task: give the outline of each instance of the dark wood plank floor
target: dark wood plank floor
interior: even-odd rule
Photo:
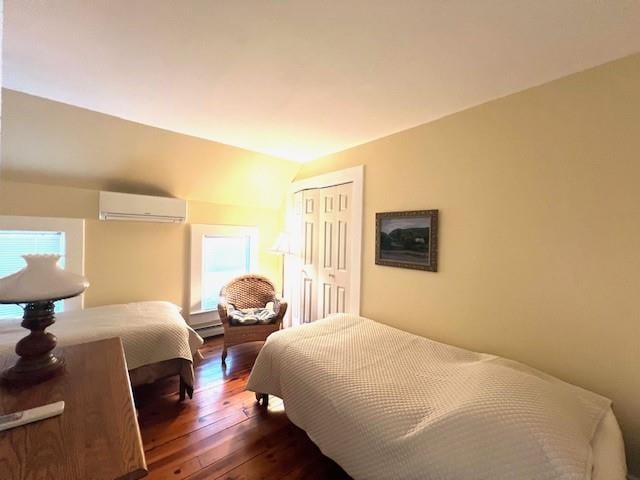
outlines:
[[[338,466],[323,455],[302,430],[294,426],[287,418],[281,400],[271,397],[268,409],[258,406],[253,392],[245,391],[246,380],[261,346],[259,342],[230,348],[226,368],[222,367],[220,361],[222,346],[221,337],[207,340],[201,351],[206,359],[197,367],[194,399],[178,403],[178,382],[176,378],[164,380],[135,389],[134,394],[139,412],[139,421],[151,479],[220,479],[231,480],[272,479],[350,479]]]

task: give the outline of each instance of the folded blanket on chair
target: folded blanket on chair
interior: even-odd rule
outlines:
[[[269,302],[262,308],[236,309],[233,304],[227,304],[227,313],[233,325],[242,325],[265,324],[272,323],[277,316],[277,310],[274,302]]]

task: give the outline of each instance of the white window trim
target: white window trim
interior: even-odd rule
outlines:
[[[191,224],[190,278],[191,280],[189,322],[192,326],[205,327],[221,323],[217,310],[202,310],[202,241],[205,236],[248,236],[250,243],[250,271],[257,272],[259,268],[258,263],[258,228],[254,226],[246,226],[199,224]]]
[[[84,276],[85,223],[85,219],[49,217],[17,216],[0,216],[0,230],[35,231],[43,231],[64,232],[65,236],[65,270]],[[84,294],[64,300],[64,311],[78,310],[84,308]]]

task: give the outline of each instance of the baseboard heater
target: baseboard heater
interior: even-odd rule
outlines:
[[[225,332],[224,331],[222,324],[218,324],[220,325],[215,325],[195,328],[196,332],[202,337],[204,338],[221,335]]]

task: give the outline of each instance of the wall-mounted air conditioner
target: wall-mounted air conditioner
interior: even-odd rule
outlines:
[[[104,192],[100,192],[99,205],[99,218],[102,220],[123,220],[152,222],[175,223],[185,223],[187,214],[187,202],[181,199],[111,192]]]

